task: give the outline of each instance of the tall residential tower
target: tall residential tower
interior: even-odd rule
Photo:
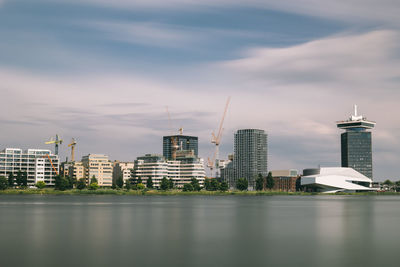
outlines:
[[[234,138],[234,156],[233,165],[235,173],[236,180],[239,178],[244,178],[248,180],[250,190],[255,188],[255,181],[258,175],[260,174],[264,176],[268,175],[267,168],[268,159],[267,152],[267,135],[264,130],[254,129],[244,129],[236,131]]]
[[[354,113],[347,121],[338,121],[337,124],[338,128],[346,130],[347,131],[341,134],[341,157],[342,167],[350,167],[371,179],[373,178],[372,159],[372,151],[371,132],[367,130],[373,129],[376,123],[372,121],[368,121],[365,117],[357,115],[357,104],[354,107]]]

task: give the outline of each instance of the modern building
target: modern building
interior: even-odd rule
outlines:
[[[337,121],[337,127],[347,131],[341,134],[341,163],[342,167],[349,167],[361,173],[367,177],[373,179],[372,154],[372,149],[371,132],[367,130],[373,129],[376,123],[372,121],[368,121],[365,117],[357,115],[357,107],[355,104],[354,113],[347,121]]]
[[[241,129],[236,132],[234,136],[234,159],[233,164],[235,175],[235,179],[244,178],[248,180],[249,190],[255,189],[255,181],[259,174],[266,176],[268,172],[267,170],[268,162],[267,135],[264,130],[254,129]]]
[[[313,191],[326,193],[345,192],[356,192],[375,191],[378,189],[371,187],[372,180],[362,174],[351,168],[330,167],[330,168],[307,169],[303,170],[303,175],[301,178],[301,186],[303,186],[309,191]]]
[[[138,157],[136,161],[134,162],[133,177],[135,179],[141,178],[143,184],[146,184],[147,179],[151,177],[154,188],[159,188],[161,181],[165,176],[168,179],[172,179],[176,187],[181,188],[186,183],[190,183],[192,178],[196,178],[201,186],[204,184],[205,175],[204,164],[203,160],[196,157],[193,153],[183,154],[177,153],[177,160],[167,160],[162,155],[148,154],[142,157]]]
[[[47,186],[54,186],[55,178],[59,171],[59,156],[52,154],[50,150],[34,149],[23,150],[16,148],[6,148],[0,152],[0,176],[7,177],[11,172],[15,177],[18,171],[27,172],[28,186],[32,186],[41,181],[45,182]]]
[[[101,154],[89,154],[89,155],[82,157],[82,164],[84,168],[85,172],[85,178],[87,179],[87,183],[89,184],[93,176],[97,179],[99,186],[112,186],[112,182],[113,166],[112,162],[109,160],[108,156]]]
[[[113,179],[114,183],[120,176],[122,176],[124,183],[131,178],[132,171],[134,167],[134,162],[123,162],[115,161],[113,165]]]
[[[69,175],[70,175],[78,181],[81,179],[86,179],[86,172],[82,162],[80,161],[73,161],[75,162],[71,162],[69,168]],[[86,182],[88,182],[87,180]]]
[[[298,184],[298,180],[300,177],[297,170],[274,170],[270,172],[274,180],[274,185],[273,190],[278,191],[295,192],[297,189]]]
[[[176,150],[180,150],[193,151],[194,155],[198,158],[198,137],[194,136],[180,135],[174,135],[170,136],[164,136],[163,139],[163,156],[168,160],[172,160],[173,158],[173,140],[175,140],[177,146]]]

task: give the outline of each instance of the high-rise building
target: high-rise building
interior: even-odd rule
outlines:
[[[82,164],[85,170],[85,177],[89,184],[93,176],[97,179],[99,186],[112,186],[112,182],[113,166],[112,162],[109,160],[108,156],[100,154],[89,154],[89,155],[82,157]]]
[[[177,150],[181,150],[192,151],[197,158],[198,154],[198,137],[194,136],[178,135],[173,135],[171,136],[164,136],[163,139],[163,155],[167,160],[171,160],[174,158],[172,157],[173,151],[173,138],[176,142],[177,147],[178,146]]]
[[[53,155],[50,150],[34,149],[30,149],[23,151],[22,149],[14,148],[6,148],[0,152],[0,176],[7,177],[11,172],[15,177],[19,170],[27,173],[28,186],[34,186],[38,181],[42,181],[47,184],[45,185],[54,186],[55,177],[59,171],[59,159],[58,155]]]
[[[255,181],[259,174],[266,176],[267,174],[268,157],[267,148],[267,135],[264,130],[254,129],[241,129],[236,132],[234,138],[234,157],[233,164],[236,180],[240,178],[244,178],[248,180],[249,188],[250,190],[255,188]]]
[[[372,121],[368,121],[365,117],[357,115],[357,107],[355,104],[354,113],[347,121],[337,121],[337,127],[347,131],[341,134],[341,163],[342,167],[350,167],[371,179],[373,178],[372,155],[372,145],[370,129],[374,128],[376,123]]]

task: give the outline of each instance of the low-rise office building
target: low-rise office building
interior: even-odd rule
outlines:
[[[175,186],[179,188],[183,187],[183,184],[190,183],[192,178],[196,178],[203,187],[205,176],[204,164],[203,160],[198,158],[194,154],[177,153],[177,157],[176,160],[167,160],[162,155],[152,154],[147,154],[141,157],[138,157],[134,164],[132,175],[134,179],[140,178],[143,184],[146,184],[148,178],[151,178],[155,188],[159,188],[161,181],[164,177],[173,181]]]
[[[113,166],[112,162],[109,160],[108,156],[101,154],[89,154],[89,155],[82,157],[82,163],[85,170],[85,178],[87,179],[87,183],[90,184],[92,178],[95,177],[97,180],[99,186],[112,186],[112,182]]]
[[[45,182],[47,186],[54,186],[55,178],[59,171],[59,159],[58,155],[53,155],[50,150],[34,149],[23,150],[18,148],[6,148],[0,152],[0,176],[7,177],[11,172],[15,176],[19,171],[27,173],[28,186],[32,186],[41,181]]]
[[[270,172],[274,180],[274,185],[273,190],[280,191],[291,192],[295,192],[297,189],[297,182],[300,177],[299,178],[298,171],[296,170],[274,170]]]

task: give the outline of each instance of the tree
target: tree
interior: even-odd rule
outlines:
[[[393,182],[388,179],[383,182],[384,185],[392,186],[395,184]]]
[[[194,191],[200,191],[201,189],[199,182],[196,178],[193,177],[191,180],[191,184],[193,188]]]
[[[204,187],[207,191],[211,191],[211,182],[209,178],[206,178],[204,181]]]
[[[137,178],[137,179],[136,183],[139,184],[143,183],[142,182],[142,180],[140,176]]]
[[[91,190],[97,190],[99,187],[97,183],[98,182],[93,182],[89,185],[88,189]]]
[[[55,189],[58,190],[63,191],[69,188],[69,181],[65,178],[59,175],[58,174],[55,178]]]
[[[25,171],[23,172],[22,173],[21,180],[21,184],[23,187],[27,187],[28,183],[28,176],[26,171]]]
[[[169,182],[166,177],[163,177],[163,178],[160,184],[160,188],[161,190],[165,190],[169,189]]]
[[[4,190],[8,188],[8,181],[5,177],[1,176],[0,179],[0,190]]]
[[[81,178],[77,183],[77,189],[81,190],[86,188],[86,182],[84,178]]]
[[[77,182],[76,178],[72,177],[73,176],[68,176],[67,178],[68,182],[69,186],[68,184],[68,189],[73,189],[74,187],[77,183]]]
[[[132,178],[131,178],[125,181],[125,189],[129,190],[132,189]]]
[[[14,183],[15,181],[14,176],[12,172],[10,172],[8,176],[8,185],[10,188],[14,187]]]
[[[119,188],[122,188],[124,184],[123,176],[121,175],[117,178],[116,182],[116,186]]]
[[[274,187],[275,183],[275,182],[272,176],[271,172],[269,172],[266,179],[266,187],[270,190]]]
[[[224,192],[228,190],[229,188],[228,183],[225,181],[223,181],[220,183],[219,190]]]
[[[151,177],[150,176],[147,180],[146,185],[147,188],[152,189],[153,187],[153,182]]]
[[[169,182],[168,185],[168,189],[173,189],[174,187],[174,183],[171,177],[168,182]]]
[[[257,179],[256,180],[256,190],[259,191],[263,190],[264,188],[264,179],[262,175],[263,174],[259,174]]]
[[[90,184],[95,183],[97,184],[98,182],[97,177],[96,179],[95,175],[93,175],[91,181],[90,179]]]
[[[236,183],[236,188],[241,191],[247,190],[248,188],[248,183],[247,179],[243,178],[239,178]]]
[[[38,189],[42,189],[46,187],[46,183],[43,181],[38,181],[35,185]]]
[[[210,187],[211,191],[215,191],[219,190],[219,187],[220,185],[217,179],[211,179],[211,180],[210,184],[211,188]]]
[[[185,185],[184,183],[183,190],[183,191],[187,192],[194,191],[194,188],[192,184],[190,183],[186,183]]]
[[[146,188],[144,184],[140,183],[139,182],[136,186],[136,190],[142,190]]]
[[[22,172],[20,171],[18,171],[16,177],[15,181],[18,187],[21,187],[23,183],[22,178]]]

